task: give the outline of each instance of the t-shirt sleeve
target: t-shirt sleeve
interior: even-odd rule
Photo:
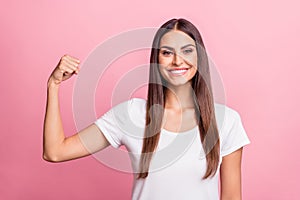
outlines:
[[[126,146],[129,139],[140,136],[138,134],[139,132],[142,137],[144,125],[144,115],[145,101],[140,99],[133,98],[127,101],[121,103],[115,106],[108,111],[94,122],[94,123],[101,131],[108,141],[114,148],[118,148],[122,145]]]
[[[227,155],[250,143],[250,141],[243,126],[241,118],[239,114],[235,111],[229,108],[228,114],[227,119],[228,117],[228,121],[226,123],[230,124],[225,134],[222,135],[221,154],[222,157]]]
[[[126,126],[125,125],[128,118],[130,108],[129,107],[131,100],[124,102],[117,105],[113,107],[93,123],[99,128],[106,138],[111,145],[115,148],[119,148],[123,143]]]
[[[122,133],[119,129],[117,125],[117,123],[114,116],[115,115],[114,108],[112,108],[94,122],[94,123],[101,131],[110,144],[115,148],[117,148],[121,146],[122,144]]]

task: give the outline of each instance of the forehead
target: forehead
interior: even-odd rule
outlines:
[[[163,35],[160,42],[160,46],[167,46],[175,48],[180,48],[183,46],[188,45],[186,44],[191,44],[195,45],[195,42],[190,36],[183,32],[178,30],[172,30]]]

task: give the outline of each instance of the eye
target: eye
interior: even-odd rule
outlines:
[[[191,48],[187,49],[185,49],[183,50],[183,54],[187,54],[185,55],[190,54],[191,54],[194,50]]]
[[[165,56],[169,56],[173,55],[173,52],[168,50],[163,50],[162,49],[161,54]]]

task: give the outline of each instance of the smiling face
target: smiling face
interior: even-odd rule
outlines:
[[[158,59],[159,63],[159,70],[162,76],[167,82],[169,85],[178,86],[186,84],[190,84],[191,80],[197,72],[197,53],[195,41],[189,36],[185,33],[181,31],[177,30],[172,30],[162,36],[160,43],[159,55]]]

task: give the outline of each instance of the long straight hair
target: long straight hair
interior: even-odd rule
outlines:
[[[155,151],[159,141],[165,105],[165,99],[166,89],[159,71],[158,58],[160,41],[163,35],[172,30],[179,30],[190,36],[196,42],[197,56],[197,71],[192,80],[192,87],[194,91],[194,103],[197,122],[202,145],[206,156],[206,172],[202,178],[203,179],[214,176],[217,170],[220,156],[219,153],[220,148],[219,135],[215,116],[211,82],[208,59],[202,38],[196,27],[190,22],[182,18],[178,19],[172,19],[168,21],[160,27],[155,36],[153,41],[150,58],[150,69],[147,98],[146,111],[146,122],[139,168],[139,172],[137,178],[147,178],[150,164],[153,153]]]

